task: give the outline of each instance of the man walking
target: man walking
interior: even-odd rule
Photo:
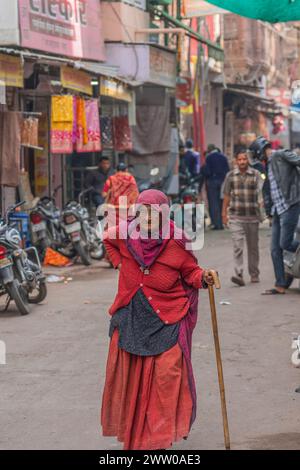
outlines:
[[[110,161],[108,157],[102,156],[99,160],[98,168],[95,170],[88,173],[85,182],[86,188],[93,187],[92,196],[92,200],[96,207],[104,203],[104,198],[102,195],[103,188],[106,181],[108,177],[115,173],[111,167]]]
[[[266,295],[285,294],[285,290],[289,287],[285,274],[283,255],[284,250],[294,253],[300,244],[294,238],[295,229],[296,229],[300,214],[300,156],[290,150],[282,150],[272,151],[270,142],[263,137],[259,137],[250,145],[249,150],[253,153],[253,157],[267,162],[267,179],[264,188],[264,196],[266,213],[272,219],[272,233],[271,252],[275,276],[275,287],[267,290],[262,294]]]
[[[250,167],[246,149],[240,149],[236,155],[236,165],[235,169],[229,172],[226,177],[224,187],[224,197],[222,215],[224,225],[229,225],[232,235],[234,255],[235,271],[235,275],[230,279],[233,283],[239,286],[244,286],[245,284],[243,273],[243,254],[244,240],[246,239],[248,255],[248,268],[252,283],[259,283],[259,233],[258,235],[260,213],[259,208],[259,195],[261,187],[261,177],[258,171]]]
[[[182,158],[183,158],[183,162],[191,177],[195,177],[200,171],[200,156],[198,152],[194,151],[193,146],[193,141],[189,138],[186,142],[186,150]]]
[[[229,171],[229,165],[226,156],[217,148],[212,144],[208,145],[206,161],[204,172],[204,176],[206,177],[207,185],[207,192],[211,221],[214,230],[223,230],[222,217],[222,208],[221,189],[226,175]]]

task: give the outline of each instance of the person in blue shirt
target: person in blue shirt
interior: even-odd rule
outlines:
[[[186,150],[183,156],[183,159],[185,167],[188,171],[192,178],[199,174],[200,168],[200,154],[193,149],[193,143],[192,139],[188,139],[186,142]]]
[[[207,184],[207,193],[209,205],[209,210],[213,229],[218,230],[223,230],[222,215],[222,208],[221,189],[226,175],[229,171],[229,165],[226,157],[214,144],[209,144],[207,150],[207,154],[204,172]]]

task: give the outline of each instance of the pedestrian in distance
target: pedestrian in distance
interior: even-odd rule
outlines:
[[[211,223],[214,230],[223,230],[222,215],[222,198],[221,196],[222,186],[226,176],[230,169],[226,156],[214,145],[210,144],[207,149],[207,154],[204,172],[207,184],[207,193]]]
[[[200,267],[193,253],[187,249],[187,241],[184,235],[169,218],[168,197],[159,190],[146,190],[139,195],[138,202],[139,219],[134,218],[120,224],[117,231],[120,237],[115,237],[115,230],[108,230],[104,243],[114,267],[119,270],[119,279],[117,296],[109,312],[112,316],[110,327],[110,344],[107,362],[105,383],[102,401],[101,422],[104,436],[116,436],[118,440],[124,443],[124,450],[156,450],[169,448],[172,443],[188,436],[196,415],[196,392],[191,361],[191,345],[192,333],[197,320],[198,289],[214,285],[213,273]],[[133,232],[138,236],[131,237]]]
[[[193,142],[192,139],[187,139],[185,147],[186,147],[186,150],[182,158],[186,169],[189,173],[192,178],[198,175],[200,171],[200,154],[194,150],[193,146]]]
[[[259,233],[260,211],[261,176],[258,171],[250,167],[247,153],[247,149],[243,149],[238,150],[235,156],[235,168],[227,174],[224,185],[224,197],[222,213],[223,224],[229,226],[232,235],[235,272],[231,279],[233,283],[239,286],[245,286],[243,263],[244,245],[246,239],[248,255],[248,269],[252,283],[257,283],[260,281],[259,276]]]
[[[111,166],[111,163],[108,157],[102,155],[99,160],[98,167],[97,169],[89,172],[88,173],[85,180],[85,184],[86,188],[93,187],[92,194],[92,200],[96,207],[100,206],[104,202],[104,198],[102,194],[103,188],[106,181],[108,177],[112,175],[114,171]]]
[[[272,230],[271,253],[275,276],[275,287],[262,292],[266,295],[284,294],[289,285],[285,272],[283,255],[285,250],[292,253],[295,253],[300,243],[294,239],[295,231],[299,220],[300,212],[300,156],[296,153],[290,150],[281,149],[273,151],[271,147],[271,143],[261,135],[250,145],[249,149],[252,153],[254,158],[266,162],[267,168],[266,174],[267,178],[264,188],[264,197],[266,213],[272,221]]]

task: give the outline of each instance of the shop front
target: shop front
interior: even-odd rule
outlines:
[[[10,107],[18,111],[23,118],[23,122],[20,128],[20,167],[21,171],[18,188],[20,194],[31,200],[36,196],[41,197],[55,193],[58,205],[62,205],[70,194],[75,194],[73,177],[66,174],[68,159],[75,154],[83,154],[88,155],[86,162],[92,161],[90,155],[101,151],[101,144],[99,122],[99,95],[90,82],[99,75],[83,70],[83,60],[103,62],[105,57],[100,5],[99,0],[68,0],[68,2],[56,2],[45,0],[2,0],[1,5],[0,36],[0,55],[10,58],[0,61],[0,101],[6,99],[11,102]],[[14,69],[16,61],[22,65],[22,82]],[[65,116],[58,115],[60,103],[67,111]],[[80,118],[84,121],[82,127],[78,125]],[[9,106],[4,104],[2,108],[7,110]]]
[[[140,178],[149,178],[151,168],[158,167],[160,171],[160,178],[171,177],[176,173],[176,165],[178,154],[178,134],[176,104],[176,54],[165,47],[145,44],[136,44],[106,43],[108,64],[119,66],[119,75],[128,79],[143,82],[142,86],[136,88],[136,124],[131,127],[132,135],[132,149],[129,155],[129,163],[133,165],[135,175]],[[171,187],[177,187],[175,182]],[[177,174],[174,178],[178,180]]]

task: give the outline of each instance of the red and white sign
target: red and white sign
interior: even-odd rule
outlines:
[[[287,106],[290,106],[291,102],[291,91],[286,89],[272,88],[271,88],[267,90],[267,96],[272,99],[273,99],[280,104]]]
[[[37,49],[55,54],[100,61],[105,60],[104,43],[102,34],[100,10],[100,0],[19,0],[19,18],[21,33],[21,46],[33,49]]]

